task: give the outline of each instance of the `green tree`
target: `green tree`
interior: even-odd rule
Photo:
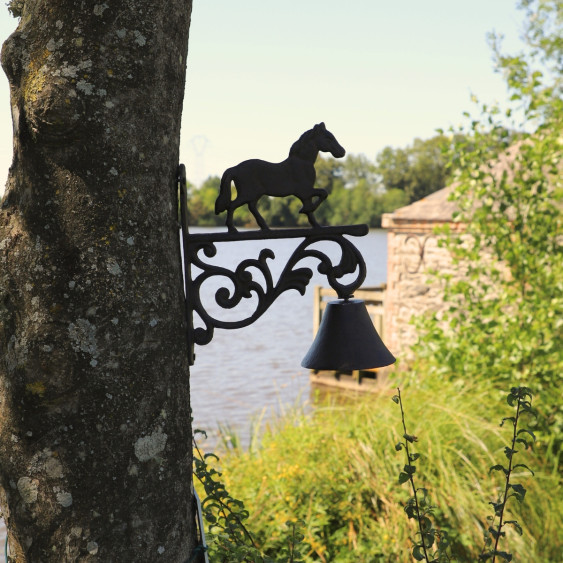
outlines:
[[[390,213],[396,209],[405,206],[409,203],[407,194],[402,190],[396,188],[392,188],[385,191],[381,196],[381,207],[382,213]]]
[[[445,187],[447,179],[446,160],[444,152],[450,142],[446,136],[438,135],[427,140],[415,139],[412,145],[405,148],[394,149],[390,147],[384,148],[376,157],[376,170],[380,177],[385,190],[398,189],[403,190],[407,196],[409,204]]]
[[[368,159],[365,155],[361,154],[357,155],[349,154],[342,163],[341,174],[343,182],[346,187],[354,187],[361,183],[375,191],[380,185],[375,164]]]
[[[189,224],[203,226],[212,226],[224,224],[224,217],[215,215],[215,201],[219,192],[220,180],[219,176],[209,176],[199,188],[191,187],[188,192],[188,218]]]
[[[450,305],[441,318],[434,316],[423,322],[423,330],[417,354],[432,372],[458,378],[484,378],[489,385],[525,384],[540,398],[536,404],[542,414],[541,423],[561,439],[563,428],[563,408],[561,400],[563,292],[562,201],[561,161],[563,114],[561,91],[561,71],[562,3],[554,0],[520,2],[527,13],[525,32],[527,50],[511,56],[501,54],[497,36],[493,36],[497,67],[506,76],[512,102],[503,113],[498,107],[482,106],[480,119],[473,119],[465,132],[468,141],[458,143],[452,152],[452,167],[458,187],[453,195],[461,211],[456,219],[466,226],[463,233],[447,233],[444,241],[459,267],[467,270],[466,279],[446,284],[446,300]],[[506,119],[512,115],[521,115],[518,140],[507,134]]]
[[[436,191],[445,187],[447,176],[446,172],[445,159],[443,154],[447,141],[444,136],[436,136],[432,138],[424,141],[417,139],[414,140],[410,153],[411,160],[407,187],[405,191],[408,197],[410,202],[417,201]]]
[[[377,170],[381,177],[382,182],[386,189],[398,189],[406,192],[408,185],[408,173],[410,166],[409,162],[408,149],[395,149],[387,145],[376,157],[376,162]]]
[[[381,226],[381,215],[384,210],[384,202],[385,196],[377,174],[375,164],[371,162],[363,155],[348,155],[345,160],[327,159],[318,159],[316,164],[317,174],[316,187],[327,190],[331,196],[319,207],[316,213],[317,219],[323,224],[341,224],[366,223],[372,228]]]

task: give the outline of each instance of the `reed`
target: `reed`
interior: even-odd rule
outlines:
[[[227,450],[219,462],[226,488],[233,497],[242,500],[250,515],[246,524],[258,547],[273,560],[286,541],[285,522],[302,521],[307,561],[370,563],[376,561],[412,561],[411,546],[417,530],[415,522],[406,518],[403,506],[409,495],[407,484],[400,485],[397,478],[404,464],[403,456],[394,447],[402,438],[401,416],[392,400],[394,387],[378,395],[355,397],[347,404],[324,403],[317,406],[313,414],[306,414],[297,407],[267,424],[260,439],[251,450]],[[499,427],[498,420],[511,414],[500,393],[478,384],[431,384],[403,386],[405,413],[410,433],[417,435],[416,451],[422,455],[417,462],[417,485],[428,489],[435,511],[433,519],[436,528],[447,530],[452,541],[453,554],[457,561],[476,561],[481,553],[491,510],[489,503],[497,498],[504,484],[498,475],[489,473],[490,466],[505,460],[506,429]],[[553,562],[563,553],[563,507],[558,493],[561,478],[556,469],[557,462],[541,442],[537,448],[519,454],[535,472],[534,478],[526,472],[516,477],[528,490],[524,504],[514,503],[507,507],[507,519],[518,520],[523,529],[522,537],[508,527],[505,538],[516,561]]]

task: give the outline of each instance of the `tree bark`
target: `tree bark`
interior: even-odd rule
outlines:
[[[2,508],[9,532],[10,553],[17,562],[98,561],[102,562],[189,561],[196,541],[191,483],[192,461],[186,330],[179,248],[176,173],[192,0],[43,0],[26,0],[18,29],[3,45],[2,65],[9,78],[14,131],[14,158],[0,212],[0,475]]]

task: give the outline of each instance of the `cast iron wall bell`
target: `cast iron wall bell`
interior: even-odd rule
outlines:
[[[195,362],[194,344],[203,345],[211,342],[215,328],[234,329],[250,325],[261,316],[284,290],[295,289],[303,295],[312,276],[311,269],[297,266],[305,258],[315,258],[319,263],[317,270],[326,277],[329,284],[337,293],[339,300],[327,304],[316,339],[302,363],[303,367],[319,370],[352,370],[385,367],[396,360],[382,342],[373,325],[363,301],[351,298],[366,278],[366,266],[363,257],[354,245],[344,236],[365,236],[369,230],[367,225],[320,227],[313,213],[329,194],[324,190],[314,188],[316,174],[314,164],[320,150],[340,159],[346,152],[321,122],[302,135],[292,146],[287,159],[277,164],[255,159],[245,161],[223,173],[220,191],[215,206],[216,215],[226,211],[228,232],[197,234],[189,234],[187,222],[187,195],[185,166],[179,165],[178,180],[184,262],[186,304],[190,366]],[[268,262],[276,257],[271,249],[263,248],[258,257],[243,260],[233,271],[206,262],[216,254],[216,244],[250,240],[281,239],[302,239],[275,284]],[[311,228],[270,230],[256,206],[261,196],[282,197],[294,194],[303,203],[300,212],[307,216]],[[211,315],[202,304],[200,290],[203,283],[217,276],[228,279],[232,288],[222,287],[215,292],[215,301],[224,311],[236,307],[242,300],[257,297],[256,308],[247,318],[237,321],[221,320]],[[259,225],[260,230],[237,232],[233,221],[234,210],[246,204]],[[341,256],[337,264],[313,245],[322,241],[330,241],[340,246]],[[194,313],[198,316],[203,325],[194,329]],[[356,277],[346,284],[341,279],[350,273]],[[231,183],[236,186],[236,196],[232,200]],[[254,271],[260,272],[261,284],[254,277]],[[192,277],[192,265],[198,269],[198,274]]]
[[[316,370],[347,371],[361,370],[384,367],[394,363],[395,359],[383,343],[373,324],[363,300],[355,299],[343,299],[327,303],[316,337],[311,347],[301,363],[303,367]]]

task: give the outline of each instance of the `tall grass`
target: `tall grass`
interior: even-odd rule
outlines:
[[[347,404],[322,404],[309,416],[297,409],[267,425],[259,442],[250,450],[229,450],[222,456],[221,467],[227,488],[232,496],[243,501],[250,514],[248,526],[261,549],[273,559],[285,540],[283,530],[285,521],[304,521],[305,542],[309,545],[306,561],[370,563],[377,561],[394,562],[411,561],[410,546],[416,530],[413,522],[407,519],[402,506],[409,494],[407,485],[399,485],[397,477],[404,463],[403,455],[393,447],[401,438],[400,412],[391,399],[394,389],[377,395],[357,397]],[[476,561],[483,545],[483,531],[493,510],[488,502],[496,499],[503,484],[497,473],[489,474],[489,467],[504,460],[503,448],[508,442],[507,430],[499,427],[500,418],[512,414],[498,392],[467,384],[457,386],[444,383],[440,387],[411,385],[402,391],[409,433],[419,436],[416,451],[422,454],[415,477],[417,486],[427,487],[437,509],[435,516],[436,527],[447,529],[454,540],[454,554],[458,561]],[[505,539],[516,561],[538,563],[559,561],[563,548],[563,509],[556,461],[541,444],[538,450],[519,453],[520,459],[535,471],[535,478],[526,473],[514,477],[529,490],[523,504],[508,503],[508,517],[518,520],[525,530],[521,537],[507,527]]]

